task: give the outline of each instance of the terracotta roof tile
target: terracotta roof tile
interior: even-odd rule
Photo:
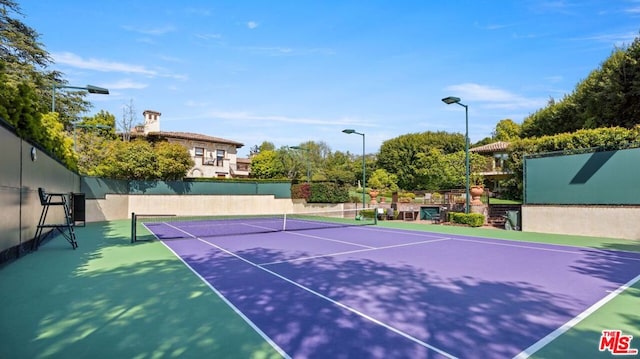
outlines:
[[[508,142],[498,141],[499,142],[490,143],[482,146],[476,147],[469,149],[470,152],[484,153],[488,153],[504,151],[508,148],[509,144]]]
[[[239,142],[227,139],[200,134],[187,132],[174,132],[160,131],[158,132],[149,132],[147,136],[152,136],[192,140],[211,142],[223,143],[227,144],[234,145],[239,148],[245,145]]]

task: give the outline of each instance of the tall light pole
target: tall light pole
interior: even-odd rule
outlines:
[[[304,147],[298,146],[288,146],[290,149],[306,151],[307,153],[306,159],[307,175],[307,183],[310,183],[310,149]]]
[[[109,91],[108,89],[90,85],[85,86],[87,87],[72,86],[62,85],[54,83],[52,86],[52,108],[51,112],[55,112],[55,98],[56,88],[61,88],[72,89],[83,90],[95,94],[104,94],[108,95]]]
[[[465,213],[469,214],[470,206],[470,168],[469,147],[468,124],[468,106],[460,102],[461,98],[450,96],[449,97],[443,98],[442,101],[447,104],[457,104],[465,108],[465,154],[466,190]]]
[[[353,129],[345,129],[341,132],[348,134],[354,134],[361,135],[362,137],[363,152],[362,153],[362,207],[364,210],[365,206],[365,190],[366,186],[365,163],[365,135],[366,134],[357,132]]]

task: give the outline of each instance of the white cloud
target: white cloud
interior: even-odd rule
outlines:
[[[545,78],[548,81],[552,83],[558,83],[564,80],[563,76],[559,75],[554,75],[556,76],[549,76]]]
[[[248,23],[246,24],[248,28],[252,30],[258,27],[260,25],[257,22],[253,21],[248,21],[250,22],[246,22]]]
[[[201,34],[196,34],[195,36],[198,38],[205,40],[217,40],[222,38],[222,35],[217,33],[203,33]]]
[[[250,47],[239,47],[240,50],[247,51],[258,55],[275,56],[300,56],[315,55],[330,56],[335,55],[336,52],[332,49],[328,48],[298,48],[296,49],[288,47],[277,47],[279,46],[269,47],[252,46]]]
[[[634,40],[637,35],[637,33],[631,31],[624,33],[613,33],[596,35],[588,37],[580,38],[577,40],[591,40],[605,43],[609,44],[613,43],[617,46],[622,46],[626,44],[630,44]]]
[[[176,30],[174,26],[168,25],[163,27],[151,28],[141,28],[130,26],[124,25],[126,26],[122,26],[122,28],[128,31],[136,32],[141,34],[157,36],[166,34],[167,33],[172,32]]]
[[[209,9],[203,8],[199,8],[189,7],[184,10],[187,14],[188,14],[200,16],[209,16],[211,15],[211,11]]]
[[[285,47],[242,47],[241,49],[258,54],[263,55],[274,56],[291,55],[295,52],[293,49]]]
[[[144,66],[121,63],[89,58],[91,59],[85,59],[75,54],[67,52],[60,53],[52,53],[55,63],[71,66],[77,68],[106,72],[117,72],[141,74],[151,76],[158,76],[157,72],[146,68]]]
[[[363,126],[372,127],[372,123],[363,120],[347,117],[336,119],[307,118],[303,117],[293,117],[278,115],[261,115],[248,112],[239,111],[235,112],[219,111],[212,111],[200,117],[208,119],[215,118],[228,120],[245,121],[261,121],[261,125],[266,122],[289,123],[301,124],[324,125],[358,126]]]
[[[91,59],[85,59],[75,54],[67,52],[63,52],[61,53],[51,53],[55,63],[62,64],[76,68],[105,72],[114,72],[143,75],[151,77],[162,77],[171,78],[179,80],[186,80],[188,76],[181,74],[175,74],[167,71],[159,72],[158,71],[149,69],[143,66],[103,60],[90,58]]]
[[[149,85],[133,81],[128,79],[126,79],[111,83],[107,84],[104,86],[110,89],[141,89],[149,87],[147,86]]]
[[[465,83],[463,84],[448,86],[446,90],[453,93],[458,97],[462,98],[464,103],[465,101],[484,102],[484,106],[488,108],[511,109],[519,109],[537,108],[545,105],[548,99],[532,98],[528,98],[514,94],[508,91],[483,85],[472,83]]]
[[[623,11],[630,14],[640,14],[640,5],[638,6],[627,8]]]

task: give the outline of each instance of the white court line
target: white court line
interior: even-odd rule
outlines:
[[[452,238],[453,240],[458,241],[470,242],[489,245],[503,246],[536,250],[543,251],[555,252],[573,254],[583,254],[584,250],[604,251],[601,249],[590,247],[583,247],[571,246],[571,248],[575,248],[576,250],[566,250],[559,249],[539,247],[535,246],[523,245],[508,243],[497,243],[480,240],[469,239],[461,238]],[[531,242],[526,243],[535,243],[540,244],[546,246],[563,246],[561,245],[549,244],[545,243]],[[640,258],[626,257],[623,258],[635,261],[640,261]]]
[[[159,240],[155,233],[151,232],[156,238],[184,264],[220,298],[254,330],[270,345],[282,356],[287,359],[291,359],[291,357],[281,348],[265,333],[243,313],[209,282],[204,278],[180,256],[170,247],[163,241]],[[195,239],[202,240],[189,233],[181,229],[167,223],[163,223],[174,228],[184,233],[190,237]]]
[[[283,233],[294,235],[312,238],[318,239],[326,241],[334,242],[351,245],[368,249],[375,249],[376,247],[369,246],[361,244],[345,241],[330,238],[312,235],[302,233],[294,231],[286,231]]]
[[[560,244],[543,242],[539,242],[528,240],[522,240],[505,238],[483,237],[479,237],[471,235],[448,233],[443,233],[424,231],[413,229],[392,228],[371,226],[362,226],[354,228],[364,230],[375,231],[408,235],[430,237],[428,236],[445,235],[452,235],[469,238],[451,238],[457,240],[464,240],[471,241],[476,237],[478,242],[489,244],[493,244],[482,240],[500,241],[514,243],[533,244],[542,245],[550,247],[566,247],[584,250],[593,250],[619,252],[623,253],[638,254],[637,251],[621,249],[612,249],[600,248],[592,246],[587,246],[567,244]],[[633,260],[640,260],[635,258],[629,258]]]
[[[522,359],[527,358],[575,326],[587,317],[602,307],[625,290],[632,286],[640,280],[640,274],[617,289],[569,321],[523,351],[513,358],[516,359]]]
[[[301,261],[312,259],[316,259],[326,257],[331,257],[350,254],[356,253],[367,252],[409,246],[443,241],[451,239],[449,238],[442,238],[440,239],[436,239],[417,242],[408,243],[379,247],[371,247],[366,249],[362,249],[349,251],[340,252],[318,255],[314,256],[302,257],[293,259],[277,261],[266,263],[261,263],[257,265],[263,266]]]
[[[362,230],[389,233],[399,234],[411,236],[428,237],[433,237],[440,238],[444,235],[448,235],[450,234],[443,233],[431,232],[415,230],[397,229],[393,228],[386,228],[371,226],[358,226],[354,228]]]
[[[333,304],[353,313],[361,317],[385,328],[415,343],[432,350],[448,358],[457,358],[443,350],[429,344],[381,321],[372,317],[338,301],[332,299],[303,285],[272,271],[238,255],[203,239],[195,237],[195,238],[204,243],[228,254],[254,267],[264,271],[299,288],[312,294]]]

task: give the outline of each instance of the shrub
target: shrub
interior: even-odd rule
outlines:
[[[334,183],[328,182],[314,183],[316,182],[310,184],[310,194],[308,200],[309,203],[343,203],[349,201],[349,194],[347,189],[343,186],[339,186]]]
[[[448,218],[449,222],[468,225],[472,227],[479,227],[483,225],[485,220],[484,215],[477,213],[470,213],[468,214],[456,212],[448,212]]]
[[[404,203],[408,203],[412,202],[415,198],[415,193],[409,192],[402,192],[398,194],[398,201]]]
[[[309,200],[311,192],[310,184],[308,183],[303,183],[301,184],[293,184],[291,187],[291,195],[293,199],[304,199],[307,201]]]
[[[362,217],[364,218],[371,219],[375,218],[376,214],[376,210],[374,209],[364,209],[359,212]]]

